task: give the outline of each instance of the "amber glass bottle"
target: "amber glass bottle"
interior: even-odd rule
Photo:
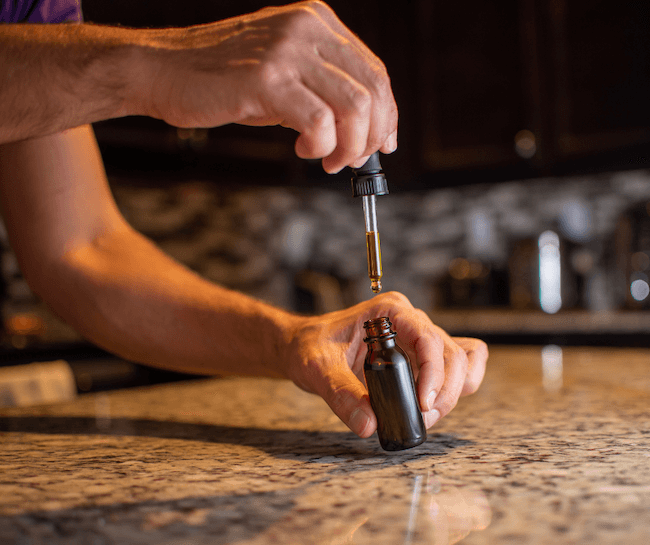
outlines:
[[[421,444],[426,438],[426,431],[416,395],[413,377],[408,357],[395,342],[396,332],[391,329],[391,323],[388,317],[380,317],[363,323],[367,336],[364,340],[368,345],[368,351],[364,364],[364,374],[369,393],[371,405],[377,417],[379,442],[384,450],[391,451],[407,449]]]

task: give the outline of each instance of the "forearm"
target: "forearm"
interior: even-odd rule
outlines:
[[[82,24],[0,24],[0,144],[49,135],[102,120],[130,115],[141,115],[159,118],[177,126],[208,127],[239,121],[255,109],[236,103],[241,91],[233,85],[244,78],[237,67],[260,62],[229,43],[235,36],[259,38],[246,22],[246,16],[205,25],[159,29],[140,29]],[[264,54],[264,47],[258,47],[257,56]]]
[[[56,270],[60,273],[57,294],[50,302],[61,315],[89,339],[113,352],[135,361],[172,369],[203,374],[228,373],[273,376],[284,376],[279,369],[291,337],[296,318],[285,312],[208,282],[167,257],[149,241],[127,228],[98,239],[91,245],[77,249],[65,255]]]
[[[0,143],[49,134],[99,120],[128,114],[128,100],[129,88],[127,75],[131,72],[133,50],[131,33],[126,30],[79,24],[40,25],[36,24],[0,24],[0,76],[2,83],[2,99],[0,103]]]
[[[239,66],[259,63],[259,59],[251,59],[248,52],[230,44],[234,37],[260,39],[256,29],[248,27],[247,15],[206,25],[159,29],[140,29],[82,24],[0,24],[0,144],[49,135],[102,120],[130,115],[141,115],[159,118],[177,126],[208,127],[239,121],[258,109],[236,103],[242,91],[233,87],[244,79]],[[264,47],[259,46],[256,55],[264,55]],[[277,123],[279,119],[271,118],[261,122]]]
[[[91,244],[72,250],[50,265],[47,276],[38,289],[54,310],[88,339],[112,352],[131,360],[164,368],[201,374],[238,374],[272,376],[286,376],[283,368],[295,326],[301,318],[243,295],[212,284],[166,256],[149,241],[126,226],[123,230],[101,236]]]

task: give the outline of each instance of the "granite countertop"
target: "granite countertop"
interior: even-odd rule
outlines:
[[[488,373],[480,392],[465,399],[433,429],[424,445],[399,453],[382,452],[375,437],[364,440],[354,437],[317,397],[304,393],[287,381],[233,378],[205,380],[86,395],[54,406],[0,410],[0,542],[15,544],[257,544],[535,544],[650,544],[650,350],[592,348],[492,347]]]

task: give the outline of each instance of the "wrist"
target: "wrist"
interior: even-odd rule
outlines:
[[[65,47],[55,50],[53,62],[59,65],[68,76],[76,79],[73,96],[68,98],[71,104],[77,102],[75,109],[83,119],[72,120],[72,124],[80,123],[84,124],[138,113],[132,104],[131,96],[137,87],[138,66],[136,62],[137,34],[136,30],[86,24],[66,25],[59,37],[44,35],[44,42],[51,39],[56,43],[63,43]]]
[[[304,318],[246,295],[201,280],[198,289],[202,294],[204,308],[207,312],[196,328],[197,337],[202,340],[193,350],[201,373],[212,374],[233,374],[279,378],[291,378],[290,365],[294,351],[295,340],[299,335]]]
[[[168,108],[174,105],[160,101],[160,96],[164,96],[164,101],[169,102],[171,89],[168,85],[168,80],[173,80],[176,71],[173,55],[182,49],[183,38],[186,28],[170,28],[168,29],[127,29],[126,34],[128,45],[121,60],[122,68],[127,75],[124,97],[124,105],[125,115],[141,115],[172,122],[169,118],[168,112],[164,112],[161,108]]]
[[[270,356],[266,363],[270,366],[269,370],[272,375],[278,377],[293,380],[295,379],[293,370],[298,359],[299,349],[299,332],[303,329],[306,318],[280,309],[271,308],[272,315],[271,320],[272,325],[267,331],[267,338],[264,344],[270,347]]]
[[[158,67],[149,35],[153,31],[138,29],[111,29],[113,43],[109,43],[97,69],[100,77],[113,91],[118,103],[114,117],[121,117],[135,115],[150,116],[151,112],[149,107],[153,84]]]
[[[175,29],[155,30],[86,25],[79,25],[77,43],[83,47],[87,41],[90,50],[84,63],[85,77],[89,90],[89,98],[103,104],[104,109],[97,120],[134,115],[152,115],[150,104],[156,76],[162,70],[161,53],[166,48],[165,43]]]

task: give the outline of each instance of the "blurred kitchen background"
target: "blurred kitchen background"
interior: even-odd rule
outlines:
[[[400,150],[382,158],[391,193],[376,200],[384,270],[383,289],[401,291],[453,334],[478,336],[492,342],[647,346],[650,329],[650,79],[650,3],[636,1],[588,0],[470,0],[459,3],[430,0],[402,2],[330,1],[337,13],[387,64],[400,110]],[[285,129],[230,126],[207,130],[176,129],[155,120],[132,117],[94,125],[115,197],[127,220],[167,252],[211,280],[291,310],[307,313],[332,311],[371,297],[367,272],[362,204],[351,196],[348,171],[328,177],[317,162],[302,161],[293,155],[294,132]],[[28,290],[3,232],[1,242],[3,335],[0,356],[4,364],[58,357],[78,362],[74,370],[80,390],[169,379],[173,376],[115,360],[100,377],[95,360],[111,358],[86,343],[48,312]],[[199,0],[146,2],[83,0],[86,22],[155,27],[201,23],[259,9],[268,2]]]

